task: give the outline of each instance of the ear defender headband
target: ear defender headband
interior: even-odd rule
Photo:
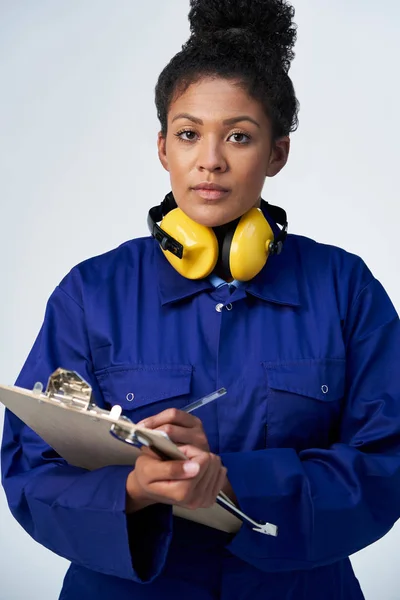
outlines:
[[[280,254],[287,235],[288,225],[286,213],[282,208],[271,205],[262,200],[262,206],[282,228],[275,240],[273,232],[261,209],[252,208],[228,228],[223,240],[220,254],[217,236],[213,229],[196,223],[177,207],[173,194],[169,192],[161,204],[150,209],[147,220],[150,233],[159,243],[164,254],[173,267],[183,276],[189,279],[202,279],[211,274],[219,258],[226,273],[230,273],[233,278],[239,281],[248,281],[260,272],[271,254]]]

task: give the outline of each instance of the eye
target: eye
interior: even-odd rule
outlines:
[[[245,144],[249,142],[250,140],[250,136],[242,132],[235,132],[230,135],[228,139],[233,138],[234,138],[234,142],[238,144]]]
[[[177,138],[183,141],[190,142],[194,140],[197,134],[192,130],[187,129],[179,131],[178,132],[174,134]]]

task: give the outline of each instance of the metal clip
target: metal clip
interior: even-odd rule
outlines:
[[[91,386],[76,372],[59,368],[50,376],[48,382],[45,394],[50,398],[55,399],[64,404],[76,407],[82,410],[87,410],[95,405]]]

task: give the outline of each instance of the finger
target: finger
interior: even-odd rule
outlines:
[[[221,468],[221,462],[219,457],[210,453],[209,456],[208,461],[206,465],[205,472],[203,477],[198,477],[191,497],[192,501],[192,508],[211,506],[215,499],[212,495],[212,492],[215,485],[215,480],[219,476]]]
[[[155,460],[148,456],[142,456],[142,462],[140,465],[141,471],[147,483],[153,483],[159,481],[178,480],[193,479],[198,475],[201,469],[201,466],[198,461],[193,460],[183,461],[178,460],[164,461]]]
[[[212,504],[212,500],[211,491],[214,483],[215,477],[218,476],[218,472],[216,470],[214,465],[210,465],[206,471],[204,475],[195,486],[193,490],[192,496],[193,506],[195,508],[199,507],[204,508],[209,506]]]
[[[191,444],[187,444],[185,445],[181,445],[179,449],[188,459],[195,459],[199,461],[202,461],[207,458],[209,452],[201,449]]]
[[[222,467],[220,473],[219,473],[214,486],[212,492],[213,501],[215,502],[215,500],[218,495],[221,491],[224,485],[226,478],[227,474],[227,470],[226,467]]]
[[[143,445],[140,449],[141,455],[145,455],[150,457],[159,461],[159,462],[163,460],[162,458],[148,447],[144,446]]]
[[[147,418],[136,424],[140,427],[144,427],[150,429],[155,429],[161,426],[169,424],[180,425],[178,426],[190,428],[202,426],[200,420],[198,417],[175,408],[169,408],[153,416]]]
[[[171,424],[167,424],[156,428],[152,431],[162,431],[166,433],[171,440],[176,444],[192,445],[204,450],[208,451],[209,447],[207,439],[203,430],[198,428],[187,428]]]
[[[149,494],[155,499],[158,497],[160,502],[164,502],[167,498],[169,503],[175,504],[189,508],[196,508],[200,507],[202,502],[201,491],[197,491],[197,484],[196,482],[198,477],[202,478],[206,476],[206,471],[202,471],[195,479],[181,480],[176,480],[156,481],[149,484],[147,489]]]
[[[179,505],[185,504],[187,499],[190,495],[190,488],[191,480],[187,481],[159,481],[152,483],[148,486],[149,495],[156,499],[157,498],[159,502],[163,503]]]
[[[196,477],[184,480],[180,479],[174,479],[150,482],[146,487],[147,491],[155,501],[164,502],[171,504],[176,504],[190,508],[196,508],[202,505],[203,501],[203,489],[197,490],[199,481],[209,477],[209,473],[207,469],[210,464],[210,457],[205,453],[205,457],[202,457],[203,464],[199,473]],[[212,501],[205,499],[209,506]],[[207,482],[204,482],[204,488],[208,487]]]
[[[208,501],[209,505],[215,502],[215,499],[218,492],[219,491],[215,492],[221,478],[221,472],[223,467],[219,465],[217,465],[213,472],[213,476],[210,480],[208,484],[207,491]]]
[[[169,423],[152,429],[155,431],[161,431],[165,432],[174,443],[185,444],[191,444],[193,437],[193,428],[187,428]]]

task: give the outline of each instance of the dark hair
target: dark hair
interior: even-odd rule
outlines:
[[[294,8],[285,0],[190,0],[190,9],[189,16],[191,35],[189,39],[161,72],[155,90],[155,99],[158,117],[160,121],[162,134],[166,136],[168,110],[175,95],[182,93],[193,83],[206,76],[216,76],[238,81],[251,96],[261,102],[267,115],[271,119],[273,140],[297,130],[299,104],[297,100],[292,82],[288,74],[294,56],[293,47],[297,37],[296,26],[293,22]]]

